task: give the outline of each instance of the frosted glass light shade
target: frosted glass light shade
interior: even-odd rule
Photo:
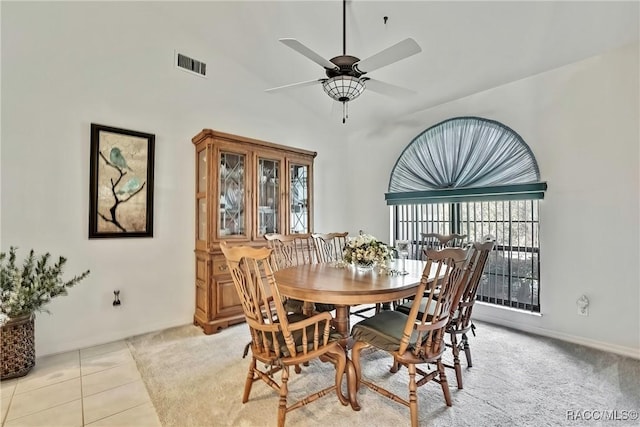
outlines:
[[[366,86],[364,80],[350,76],[337,76],[326,80],[323,84],[324,91],[332,98],[337,101],[344,102],[348,102],[358,97],[364,90]]]

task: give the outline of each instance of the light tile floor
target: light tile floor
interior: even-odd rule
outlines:
[[[76,351],[38,358],[35,366],[29,374],[23,377],[0,382],[1,422],[2,427],[53,426],[67,427],[86,426],[96,427],[121,426],[161,426],[157,415],[133,358],[125,342],[119,341]]]

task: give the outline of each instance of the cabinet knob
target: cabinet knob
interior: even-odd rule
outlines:
[[[225,264],[223,264],[219,266],[219,270],[222,271],[224,271],[228,269],[228,266]]]

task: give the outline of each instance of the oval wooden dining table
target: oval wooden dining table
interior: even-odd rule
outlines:
[[[336,305],[336,310],[334,321],[334,328],[345,338],[343,344],[347,352],[349,347],[350,323],[349,318],[350,306],[364,304],[384,303],[414,296],[421,279],[426,262],[415,260],[405,260],[405,269],[409,274],[388,274],[380,273],[375,270],[360,273],[354,266],[337,267],[335,263],[322,263],[301,265],[280,270],[274,273],[279,291],[282,295],[308,302],[318,302]],[[360,409],[356,395],[356,384],[355,371],[350,359],[347,368],[347,387],[351,406],[355,411]],[[396,260],[391,265],[391,269],[402,269],[402,261]],[[435,277],[435,271],[431,271],[429,277]]]
[[[281,294],[285,296],[305,301],[332,304],[336,305],[336,311],[334,323],[336,330],[346,338],[350,331],[349,312],[350,306],[364,304],[384,303],[403,299],[414,295],[421,279],[426,261],[413,260],[407,259],[405,263],[405,270],[409,273],[404,275],[379,273],[375,270],[360,273],[354,266],[337,267],[334,263],[322,263],[301,265],[280,270],[274,273],[278,288]],[[397,260],[391,264],[391,269],[402,269],[401,261]]]

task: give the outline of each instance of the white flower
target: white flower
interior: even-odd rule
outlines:
[[[376,263],[376,262],[381,264],[385,261],[390,258],[390,252],[388,246],[371,235],[362,233],[357,236],[349,239],[345,246],[343,253],[344,260],[351,263],[355,262],[370,265]]]

